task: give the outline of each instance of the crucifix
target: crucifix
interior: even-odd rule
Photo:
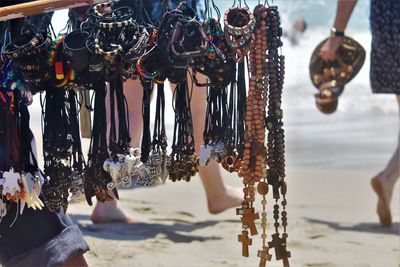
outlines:
[[[251,245],[252,245],[252,239],[248,237],[248,233],[247,230],[242,230],[242,234],[238,235],[238,241],[242,243],[242,256],[247,257],[249,257],[249,250],[248,246]]]
[[[257,256],[260,257],[260,262],[259,267],[265,267],[267,261],[271,261],[272,257],[272,256],[269,252],[269,248],[265,246],[263,246],[263,249],[258,251]]]
[[[290,267],[288,259],[289,257],[290,259],[291,255],[290,251],[287,251],[285,242],[283,242],[282,238],[279,237],[279,233],[276,233],[272,235],[272,241],[267,243],[270,248],[273,247],[275,251],[275,254],[276,260],[283,260],[283,266],[285,267]]]
[[[242,215],[242,216],[249,213],[254,213],[254,208],[250,208],[248,204],[249,203],[244,203],[242,207],[240,208],[236,208],[236,215]]]
[[[258,233],[255,223],[255,220],[259,219],[259,213],[255,213],[254,210],[254,208],[250,209],[250,211],[245,213],[241,219],[244,228],[248,227],[250,230],[250,234],[253,235],[257,235]]]

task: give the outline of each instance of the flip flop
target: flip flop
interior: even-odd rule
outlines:
[[[344,89],[344,85],[338,84],[336,80],[331,80],[333,81],[321,83],[320,87],[318,88],[319,92],[315,94],[317,108],[323,113],[326,114],[330,114],[336,111],[338,104],[338,99],[339,97],[342,93]]]
[[[319,91],[315,96],[317,108],[323,113],[330,114],[336,111],[338,104],[338,100],[344,89],[344,86],[354,78],[363,66],[366,54],[364,48],[352,38],[346,36],[343,38],[343,42],[337,53],[337,58],[333,61],[324,61],[320,55],[320,50],[323,45],[328,39],[323,40],[316,48],[313,53],[310,61],[309,70],[311,80],[313,84]]]

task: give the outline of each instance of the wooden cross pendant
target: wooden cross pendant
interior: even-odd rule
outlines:
[[[249,213],[254,213],[254,208],[249,208],[247,204],[246,204],[241,208],[236,208],[236,214],[238,215],[242,215],[242,216]]]
[[[279,233],[276,233],[272,235],[272,241],[267,243],[270,248],[273,247],[275,251],[275,254],[276,260],[283,260],[283,266],[285,267],[289,267],[289,263],[288,258],[292,257],[290,251],[287,251],[285,242],[283,242],[282,238],[279,237]]]
[[[245,213],[241,219],[244,228],[248,227],[250,230],[250,234],[253,235],[257,235],[258,233],[255,223],[255,220],[259,219],[259,213],[255,213],[254,208],[249,212]]]
[[[260,262],[259,267],[265,267],[267,261],[271,261],[272,257],[272,256],[269,252],[269,248],[265,246],[263,246],[263,249],[258,251],[257,256],[260,257]]]
[[[252,239],[248,237],[248,233],[247,230],[243,230],[241,235],[238,235],[238,241],[242,243],[242,256],[247,257],[249,257],[249,250],[248,246],[251,245],[252,245]]]

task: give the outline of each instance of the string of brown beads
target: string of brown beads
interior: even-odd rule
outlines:
[[[261,41],[262,47],[263,59],[262,57],[263,70],[262,77],[256,77],[262,79],[262,91],[259,92],[264,102],[259,104],[262,106],[263,112],[263,136],[257,137],[262,141],[263,145],[266,137],[265,132],[265,119],[266,115],[265,111],[266,105],[265,105],[268,94],[268,77],[269,73],[266,72],[267,60],[268,39],[267,32],[267,22],[266,24],[267,10],[264,5],[257,5],[255,8],[254,13],[257,22],[256,33],[256,40],[261,34],[262,42]],[[271,260],[272,256],[269,252],[269,248],[267,242],[267,211],[266,207],[267,203],[266,195],[268,194],[269,188],[268,184],[266,181],[267,174],[266,165],[266,159],[265,148],[263,154],[263,167],[262,180],[258,183],[257,188],[258,193],[262,196],[261,205],[262,205],[261,220],[261,225],[262,231],[261,235],[262,243],[262,248],[258,251],[257,255],[260,259],[259,267],[266,266],[266,262]],[[256,58],[256,64],[260,64]]]
[[[243,229],[246,230],[250,227],[248,217],[259,219],[259,214],[255,212],[253,207],[255,199],[255,184],[267,175],[265,155],[265,130],[264,119],[266,114],[265,107],[265,101],[263,98],[263,93],[266,89],[265,74],[267,43],[266,10],[264,5],[258,5],[255,9],[254,13],[256,17],[256,21],[255,38],[250,47],[249,58],[249,70],[250,76],[248,96],[246,100],[245,133],[245,137],[244,154],[239,173],[243,178],[245,197],[242,208],[250,209],[249,215],[243,213],[242,218]],[[265,195],[267,192],[268,188],[262,186],[258,189]],[[255,230],[250,229],[251,236],[259,233]],[[262,215],[264,215],[263,219],[266,223],[266,214],[264,209]],[[264,230],[262,236],[266,238]]]
[[[254,10],[255,25],[254,38],[250,45],[248,54],[249,60],[249,84],[248,95],[246,99],[245,128],[245,138],[243,156],[238,173],[243,178],[244,188],[244,198],[241,209],[237,209],[237,214],[241,215],[242,231],[238,238],[242,245],[242,256],[248,256],[248,246],[253,243],[249,236],[258,234],[255,222],[261,216],[255,211],[254,204],[256,190],[262,197],[261,203],[262,207],[261,218],[261,224],[262,232],[260,236],[262,240],[262,246],[257,255],[260,259],[259,266],[264,267],[267,261],[271,260],[272,256],[269,252],[270,248],[274,248],[276,260],[283,260],[284,266],[289,266],[288,259],[291,253],[286,250],[286,241],[287,237],[286,228],[287,224],[286,197],[287,186],[285,182],[284,133],[282,119],[283,113],[281,107],[284,72],[284,57],[279,54],[279,49],[282,45],[281,39],[282,31],[277,7],[267,7],[263,5],[257,5]],[[272,241],[267,243],[267,201],[266,197],[269,191],[269,185],[271,185],[275,202],[273,213],[275,232],[272,236]],[[280,221],[285,231],[281,236],[278,230],[280,226]],[[281,214],[278,200],[283,196]],[[267,144],[265,144],[266,134],[266,128],[268,131]]]
[[[273,196],[275,203],[273,207],[275,234],[272,235],[272,241],[268,243],[269,247],[274,248],[275,252],[275,256],[277,260],[283,260],[283,266],[289,266],[289,262],[290,252],[286,250],[286,241],[288,236],[286,232],[287,220],[287,213],[285,209],[287,202],[285,196],[287,191],[287,187],[284,180],[285,176],[285,156],[284,133],[282,120],[283,114],[281,106],[281,100],[284,76],[284,56],[279,54],[279,49],[282,45],[281,38],[282,34],[282,30],[280,26],[280,20],[279,13],[276,6],[272,6],[267,9],[267,17],[266,19],[268,31],[268,71],[269,77],[268,84],[269,88],[268,97],[268,116],[266,120],[268,132],[267,157],[267,163],[269,167],[267,179],[273,190]],[[284,232],[281,239],[279,231],[280,224],[279,221],[280,217]],[[281,193],[283,197],[281,203],[283,211],[279,212],[280,207],[278,203]]]

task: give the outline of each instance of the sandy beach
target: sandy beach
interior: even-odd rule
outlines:
[[[115,264],[119,266],[258,266],[256,251],[259,247],[257,242],[251,247],[251,258],[240,257],[241,247],[236,238],[240,230],[240,222],[232,209],[219,215],[209,215],[205,205],[206,201],[199,178],[189,183],[168,184],[149,189],[131,190],[122,190],[120,205],[123,209],[136,217],[139,222],[131,224],[92,224],[89,217],[90,211],[86,204],[71,205],[69,213],[82,230],[92,250],[86,254],[90,266],[109,266]],[[379,226],[375,214],[375,198],[369,186],[367,177],[372,175],[368,171],[322,171],[290,170],[288,179],[289,187],[288,199],[289,227],[289,240],[288,247],[292,254],[291,266],[397,266],[399,259],[399,212],[394,215],[395,225],[389,229],[384,229]],[[229,184],[240,186],[240,182],[235,176],[226,176],[225,181]],[[267,266],[281,266],[281,263],[273,261]],[[399,203],[398,193],[392,203]],[[394,211],[399,209],[393,205]]]

